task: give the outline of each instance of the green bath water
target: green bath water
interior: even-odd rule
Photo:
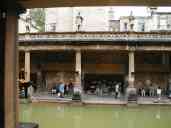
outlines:
[[[150,107],[145,106],[135,107],[109,106],[75,106],[51,104],[40,103],[38,104],[24,104],[20,105],[20,121],[27,122],[34,122],[39,124],[39,128],[171,128],[171,107],[149,106]]]

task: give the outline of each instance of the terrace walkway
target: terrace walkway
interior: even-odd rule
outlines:
[[[127,100],[123,97],[116,99],[114,97],[110,96],[105,96],[101,97],[93,95],[83,95],[82,102],[80,103],[87,105],[127,105]],[[31,99],[33,103],[34,102],[45,102],[54,103],[71,104],[76,102],[72,101],[71,97],[61,98],[57,97],[57,95],[53,95],[49,94],[46,92],[42,93],[41,91],[41,93],[37,93],[33,95]],[[171,105],[171,100],[166,97],[162,97],[160,101],[158,101],[156,97],[151,98],[149,97],[138,97],[137,105]]]

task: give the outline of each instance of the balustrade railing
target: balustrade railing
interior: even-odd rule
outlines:
[[[56,32],[52,33],[46,32],[48,33],[31,33],[19,34],[19,39],[18,37],[19,42],[30,41],[52,40],[59,41],[140,41],[142,40],[146,41],[150,40],[155,41],[171,41],[171,32],[66,32],[60,33]]]

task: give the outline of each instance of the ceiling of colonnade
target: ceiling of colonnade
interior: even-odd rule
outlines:
[[[16,0],[22,5],[26,8],[39,8],[56,7],[64,7],[81,6],[171,6],[171,0]]]

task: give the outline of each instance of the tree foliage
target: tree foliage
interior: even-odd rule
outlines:
[[[46,31],[45,30],[45,9],[41,8],[37,8],[35,9],[31,9],[30,11],[30,15],[32,22],[39,30],[37,31],[42,32]]]

